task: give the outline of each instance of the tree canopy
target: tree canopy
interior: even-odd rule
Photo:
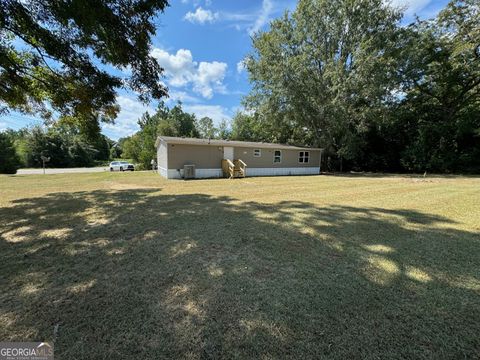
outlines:
[[[196,127],[199,133],[199,136],[206,139],[215,137],[217,129],[214,126],[213,120],[211,118],[207,117],[203,117],[198,120],[197,119]]]
[[[151,38],[156,32],[155,15],[164,10],[168,4],[167,0],[74,0],[70,1],[2,0],[0,11],[0,110],[12,109],[27,113],[37,113],[48,119],[54,112],[64,118],[72,118],[84,127],[95,127],[98,121],[113,121],[119,109],[116,100],[116,90],[121,87],[127,87],[136,92],[140,100],[146,102],[152,98],[159,99],[167,95],[167,90],[159,81],[163,71],[150,53]],[[123,72],[119,76],[107,71],[100,64],[110,65]]]
[[[275,125],[270,129],[278,142],[305,141],[333,148],[337,152],[347,157],[357,149],[359,140],[356,135],[361,133],[374,115],[371,110],[386,97],[391,89],[391,80],[388,71],[378,71],[392,66],[392,53],[395,49],[396,25],[400,18],[400,13],[380,0],[355,1],[347,0],[336,1],[330,0],[319,1],[301,0],[294,12],[272,22],[270,31],[256,34],[253,40],[254,51],[245,61],[253,86],[252,94],[246,99],[247,105],[259,112],[259,120]]]
[[[140,129],[137,133],[123,140],[123,150],[122,157],[131,159],[140,165],[141,168],[148,169],[152,159],[156,159],[156,152],[155,143],[158,135],[171,136],[199,137],[199,133],[196,127],[196,120],[195,115],[185,112],[182,107],[181,103],[176,104],[174,107],[170,108],[161,101],[154,115],[150,115],[147,111],[138,121]]]
[[[45,156],[50,158],[48,165],[50,167],[65,167],[92,166],[99,161],[104,162],[109,160],[111,155],[111,149],[114,145],[113,141],[101,134],[93,138],[82,135],[75,126],[61,123],[57,123],[48,127],[36,126],[28,128],[24,128],[16,131],[10,130],[0,133],[10,140],[14,150],[14,160],[18,166],[29,167],[40,167],[42,164],[41,156]],[[1,154],[6,153],[2,147]]]
[[[480,4],[474,0],[450,2],[434,21],[419,21],[411,26],[410,43],[407,48],[408,60],[404,69],[402,90],[406,96],[399,103],[396,121],[405,123],[408,141],[402,157],[403,164],[407,169],[416,170],[455,171],[473,169],[480,170],[480,97],[480,24],[478,20],[480,15]]]

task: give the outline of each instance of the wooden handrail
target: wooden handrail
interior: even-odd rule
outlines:
[[[227,159],[223,159],[222,162],[222,169],[225,175],[229,175],[229,178],[233,178],[234,176],[234,170],[235,166],[233,162],[231,160]]]
[[[240,159],[236,160],[241,164],[243,168],[246,168],[247,166],[247,164]]]
[[[234,159],[235,169],[241,173],[242,177],[245,177],[246,175],[246,169],[247,165],[246,164],[243,160],[240,159],[236,159],[235,161]]]
[[[242,175],[239,177],[245,177],[246,173],[246,168],[247,166],[245,162],[240,159],[237,159],[232,162],[231,160],[227,159],[222,159],[222,170],[225,176],[227,176],[230,178],[234,178],[239,173]]]

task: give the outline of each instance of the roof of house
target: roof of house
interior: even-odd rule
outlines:
[[[259,148],[283,149],[302,150],[300,149],[317,150],[324,150],[320,148],[306,147],[302,147],[284,144],[280,144],[260,142],[235,141],[210,139],[188,138],[178,137],[158,136],[156,143],[157,148],[161,140],[169,144],[201,145],[242,147]]]

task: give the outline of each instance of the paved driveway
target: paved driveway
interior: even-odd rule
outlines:
[[[108,167],[90,167],[88,168],[47,168],[45,171],[46,174],[52,174],[73,173],[80,173],[101,172],[110,170]],[[16,174],[22,175],[26,175],[43,174],[43,169],[19,169]]]

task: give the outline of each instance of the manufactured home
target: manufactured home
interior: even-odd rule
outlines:
[[[156,142],[158,171],[160,175],[169,179],[194,178],[204,178],[264,176],[297,175],[320,174],[322,149],[269,143],[203,139],[159,136]]]

